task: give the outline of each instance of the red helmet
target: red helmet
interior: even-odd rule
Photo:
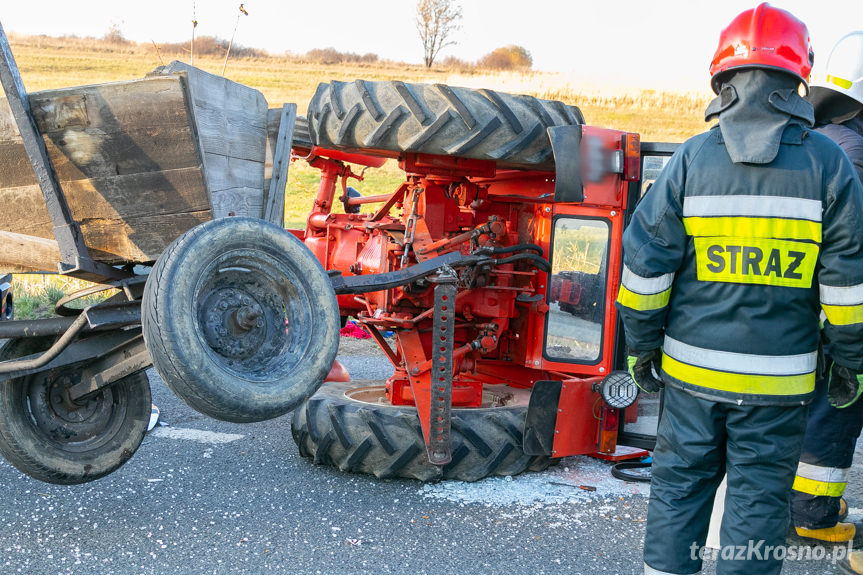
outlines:
[[[792,73],[802,81],[808,89],[808,79],[814,60],[814,54],[811,47],[808,29],[804,23],[787,11],[773,7],[766,3],[762,3],[755,8],[742,12],[721,32],[718,46],[710,66],[711,86],[717,95],[728,70],[745,67],[775,69]]]

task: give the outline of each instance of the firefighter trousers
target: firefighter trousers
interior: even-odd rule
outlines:
[[[704,557],[717,557],[717,575],[771,575],[780,573],[784,553],[775,553],[775,547],[784,545],[789,521],[789,496],[805,430],[807,410],[805,406],[757,406],[722,403],[694,396],[671,385],[665,387],[665,402],[654,454],[644,550],[645,573],[649,575],[685,575],[699,573]],[[727,493],[720,535],[722,548],[715,555],[704,549],[716,488],[727,473]]]
[[[852,463],[857,439],[863,427],[863,401],[858,401],[845,409],[837,409],[830,405],[826,393],[826,379],[818,381],[815,397],[809,407],[809,417],[796,477],[793,486],[791,502],[792,521],[795,526],[810,529],[828,528],[837,525],[839,512],[839,499],[844,492],[848,473]]]

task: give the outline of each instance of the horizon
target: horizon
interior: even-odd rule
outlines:
[[[533,56],[533,70],[563,75],[574,85],[614,90],[631,89],[710,92],[708,68],[720,30],[738,13],[757,4],[734,0],[719,5],[702,0],[669,0],[651,3],[630,0],[608,3],[533,0],[530,11],[514,0],[463,0],[461,28],[454,37],[458,44],[441,50],[437,62],[451,56],[472,63],[496,48],[512,44],[525,47]],[[235,44],[264,50],[277,57],[288,52],[299,56],[312,49],[334,48],[340,52],[373,53],[382,59],[422,65],[422,48],[414,24],[416,3],[412,0],[373,0],[360,4],[350,0],[329,0],[325,17],[316,18],[305,14],[298,25],[294,7],[275,0],[251,0],[243,2],[248,16],[241,14],[237,0],[219,0],[175,2],[152,0],[145,5],[104,0],[82,0],[73,3],[56,0],[42,0],[37,17],[30,4],[16,3],[0,9],[0,21],[8,32],[30,35],[104,37],[115,24],[126,40],[142,43],[179,43],[191,40],[193,6],[198,25],[195,36],[215,36],[229,41],[236,26]],[[771,3],[792,13],[807,24],[816,54],[815,74],[826,61],[833,43],[851,29],[836,22],[851,22],[863,30],[863,2],[851,4],[834,0],[817,3],[790,0]]]

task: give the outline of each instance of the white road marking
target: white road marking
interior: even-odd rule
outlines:
[[[151,432],[150,435],[162,438],[188,440],[213,445],[229,443],[246,437],[244,435],[224,433],[202,430],[186,428],[168,427],[159,427]]]

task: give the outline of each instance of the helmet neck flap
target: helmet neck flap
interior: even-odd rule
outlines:
[[[711,102],[705,113],[706,122],[719,117],[719,125],[725,145],[733,162],[740,163],[766,164],[772,162],[777,156],[783,132],[788,125],[795,124],[811,127],[814,122],[814,113],[811,105],[798,94],[799,79],[782,71],[757,68],[742,68],[734,74],[727,76],[719,92],[719,96]]]

